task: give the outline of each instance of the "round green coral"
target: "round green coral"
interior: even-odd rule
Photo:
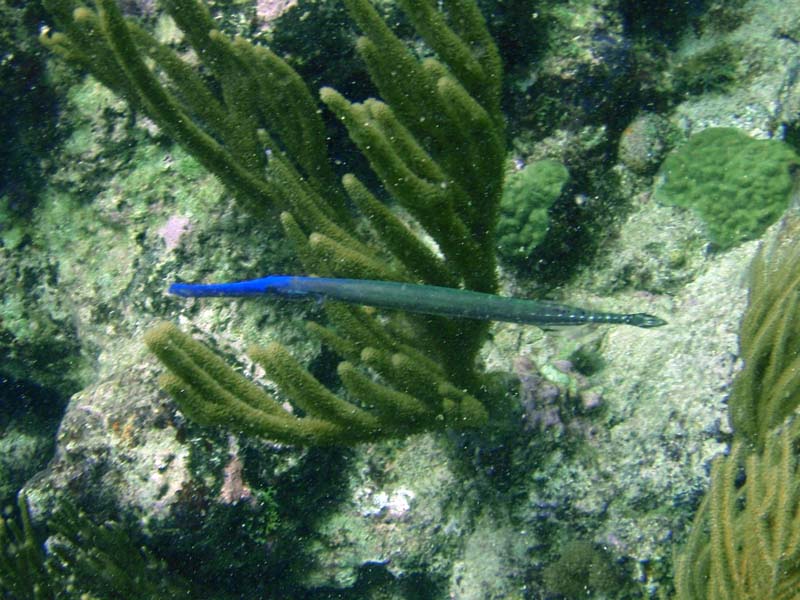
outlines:
[[[691,137],[686,144],[667,157],[660,169],[655,191],[655,199],[663,204],[691,208],[705,223],[710,240],[721,249],[727,249],[743,241],[759,237],[786,209],[792,186],[790,165],[800,162],[794,151],[785,143],[775,140],[756,140],[734,128],[709,128]]]
[[[560,195],[564,185],[569,180],[569,173],[561,163],[553,160],[542,160],[533,163],[508,177],[505,184],[500,205],[500,215],[497,228],[497,251],[501,259],[513,263],[522,263],[530,257],[534,249],[544,238],[548,225],[548,209]]]

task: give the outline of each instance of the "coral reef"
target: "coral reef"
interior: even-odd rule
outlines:
[[[43,175],[47,165],[46,158],[61,133],[56,126],[57,101],[51,81],[46,73],[45,62],[31,35],[42,16],[40,3],[22,3],[5,2],[0,5],[0,20],[4,24],[0,33],[0,77],[4,83],[0,92],[0,111],[5,116],[0,122],[0,137],[5,141],[0,150],[0,243],[7,246],[17,220],[26,220],[35,205],[46,179]]]
[[[42,407],[32,408],[30,399],[26,398],[20,387],[16,386],[17,395],[13,396],[0,395],[0,404],[18,404],[16,413],[10,413],[9,422],[0,424],[0,505],[6,505],[12,502],[17,492],[24,483],[46,466],[49,454],[53,446],[53,437],[57,428],[62,407],[59,403],[44,415],[36,414],[46,412],[45,404],[50,398],[40,400]]]
[[[528,357],[522,356],[515,361],[514,369],[520,381],[520,401],[522,406],[524,426],[527,430],[541,432],[549,429],[559,435],[567,431],[574,434],[583,434],[591,432],[591,425],[585,417],[587,413],[595,412],[602,407],[603,402],[601,392],[591,387],[586,377],[575,369],[570,360],[558,360],[539,367]]]
[[[324,128],[311,93],[287,63],[263,47],[225,37],[215,27],[205,6],[193,0],[168,1],[165,6],[218,83],[220,97],[185,60],[121,15],[113,0],[98,0],[96,14],[67,0],[46,2],[61,31],[42,39],[70,61],[90,70],[101,81],[145,113],[233,191],[242,206],[262,220],[282,209],[281,221],[306,270],[318,274],[423,282],[486,291],[496,290],[494,232],[502,180],[504,151],[503,122],[499,107],[500,60],[475,4],[458,0],[448,6],[452,25],[428,3],[403,3],[416,29],[440,59],[416,60],[365,0],[347,1],[348,12],[366,34],[357,45],[384,100],[353,104],[329,87],[319,95],[346,128],[387,191],[435,241],[443,256],[438,256],[355,176],[349,173],[338,186],[327,158]],[[235,423],[254,419],[262,425],[245,429],[266,436],[310,443],[345,442],[405,433],[393,411],[411,420],[411,429],[478,425],[486,415],[474,395],[481,392],[481,377],[473,364],[488,327],[485,323],[457,323],[431,318],[392,321],[390,327],[365,310],[326,305],[330,327],[310,327],[344,359],[338,374],[352,401],[337,399],[278,346],[256,351],[262,362],[280,358],[271,373],[280,379],[283,393],[305,413],[324,417],[314,436],[294,429],[300,420],[280,408],[280,424],[246,412],[249,405],[275,415],[245,384],[234,385],[236,374],[171,326],[158,326],[148,336],[149,345],[174,374],[166,383],[183,409],[203,422],[231,425],[232,406],[245,411]],[[367,217],[372,233],[361,234],[348,211],[347,198]],[[231,400],[221,401],[218,391],[233,385],[236,392]],[[154,60],[155,71],[147,67],[144,57]],[[357,367],[367,365],[379,380]],[[384,415],[376,420],[369,407]]]
[[[792,186],[790,166],[798,162],[798,156],[787,144],[774,140],[755,140],[735,128],[710,128],[693,135],[687,142],[666,158],[659,172],[660,181],[655,188],[654,196],[661,203],[692,209],[705,223],[710,240],[721,249],[727,249],[743,241],[753,239],[762,234],[785,211]]]
[[[669,597],[671,541],[685,529],[708,477],[705,465],[727,442],[726,403],[736,359],[736,330],[745,302],[741,273],[756,244],[744,244],[721,255],[705,251],[695,220],[688,213],[650,203],[641,183],[638,196],[625,186],[623,204],[600,203],[579,178],[581,195],[562,204],[583,214],[606,214],[615,226],[598,236],[601,252],[582,261],[563,287],[546,290],[545,297],[602,308],[638,305],[669,316],[671,325],[653,334],[621,329],[582,333],[595,337],[603,365],[589,380],[603,390],[603,408],[590,416],[597,433],[591,440],[562,437],[549,445],[544,434],[524,429],[524,422],[502,421],[507,433],[486,427],[479,432],[417,435],[350,449],[291,448],[242,435],[243,487],[229,498],[263,487],[279,490],[281,530],[259,544],[237,544],[257,526],[221,514],[250,514],[250,501],[218,508],[222,471],[230,465],[225,433],[184,419],[175,404],[154,386],[159,364],[142,354],[140,328],[150,324],[154,313],[201,338],[228,362],[244,356],[247,343],[290,342],[294,357],[341,398],[349,398],[336,376],[337,357],[303,332],[303,321],[325,309],[315,305],[205,300],[181,304],[162,294],[166,282],[181,279],[209,281],[301,270],[287,258],[290,246],[269,231],[256,233],[257,220],[231,206],[230,195],[206,175],[189,181],[177,179],[175,157],[196,165],[157,128],[147,129],[159,146],[130,141],[129,147],[147,151],[151,165],[163,168],[142,169],[144,151],[129,158],[140,185],[119,186],[119,164],[102,156],[53,154],[81,202],[67,204],[52,193],[39,213],[55,217],[41,222],[23,250],[52,255],[49,286],[66,300],[81,341],[92,340],[96,352],[96,382],[71,400],[51,466],[29,484],[38,491],[31,508],[48,514],[55,495],[79,496],[93,515],[107,514],[110,507],[147,526],[137,538],[170,561],[170,569],[201,578],[205,597],[547,598],[543,566],[564,550],[564,540],[576,536],[608,549],[615,563],[629,566],[625,597]],[[795,88],[789,77],[792,61],[783,60],[785,69],[762,52],[749,66],[765,92],[675,116],[658,104],[612,104],[627,114],[624,125],[640,110],[654,110],[675,122],[700,127],[720,122],[763,134],[783,124]],[[619,5],[579,1],[566,7],[579,22],[573,47],[584,50],[578,62],[548,57],[559,82],[575,81],[572,99],[592,87],[600,95],[605,88],[590,77],[595,71],[569,68],[605,58],[592,52],[604,29],[617,36]],[[506,370],[514,356],[530,356],[538,365],[553,364],[556,349],[539,353],[532,346],[560,347],[566,335],[495,324],[480,357],[490,369]],[[558,156],[575,176],[588,169],[582,153],[592,136],[571,122],[556,124],[550,141],[520,156]],[[94,141],[123,123],[148,123],[142,112],[134,113],[117,100],[106,111],[108,128],[93,129]],[[157,231],[172,215],[187,216],[193,228],[167,252]],[[261,367],[242,357],[237,369],[288,407],[287,395],[264,376]],[[775,35],[797,29],[790,19],[764,18],[766,37],[796,53],[796,45]],[[503,293],[534,295],[542,290],[524,277],[503,279]],[[112,258],[81,270],[87,245]],[[103,295],[96,294],[99,278],[112,261],[137,268],[114,269],[102,281]],[[551,244],[558,269],[566,271],[562,246]],[[352,156],[333,151],[361,179]],[[179,53],[193,61],[189,44],[173,41]],[[212,11],[235,10],[240,4],[213,2]],[[335,82],[348,99],[364,97]],[[520,104],[533,104],[524,93],[512,93]],[[553,84],[551,98],[570,90]],[[91,77],[80,88],[98,90]],[[770,82],[784,82],[779,95]],[[536,76],[529,78],[534,91],[540,86]],[[94,225],[94,229],[77,229],[75,223]],[[559,239],[575,241],[572,230]],[[113,238],[124,253],[104,241]]]

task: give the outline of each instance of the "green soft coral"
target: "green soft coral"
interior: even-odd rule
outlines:
[[[111,520],[97,525],[83,512],[66,500],[61,503],[48,524],[50,537],[45,545],[41,542],[34,527],[25,491],[19,491],[17,498],[17,518],[7,514],[0,518],[0,590],[5,598],[40,600],[71,598],[123,598],[134,600],[161,598],[189,598],[187,583],[167,573],[165,564],[154,556],[143,546],[134,542],[120,523]]]
[[[740,335],[740,353],[744,361],[744,366],[735,379],[729,400],[730,418],[735,434],[753,447],[760,448],[770,431],[779,425],[800,406],[800,219],[790,215],[776,237],[760,247],[750,266],[749,300],[747,309],[742,320]]]
[[[797,450],[800,439],[800,330],[800,221],[795,207],[789,211],[776,235],[758,250],[751,267],[749,304],[741,325],[740,343],[744,366],[736,376],[728,403],[735,437],[729,455],[715,459],[712,467],[710,488],[697,512],[687,542],[675,559],[677,600],[699,600],[709,598],[740,600],[768,598],[773,600],[796,599],[800,583],[800,466]]]
[[[496,292],[495,232],[505,156],[504,122],[500,110],[501,60],[481,15],[472,0],[448,0],[440,7],[428,0],[403,0],[399,2],[420,35],[436,56],[420,61],[388,27],[367,0],[344,0],[350,15],[365,34],[356,45],[382,98],[353,103],[331,88],[323,88],[319,97],[342,122],[383,185],[378,195],[351,173],[338,182],[328,161],[325,132],[316,100],[297,74],[282,58],[241,38],[231,40],[217,30],[206,6],[195,0],[170,0],[162,2],[203,64],[203,73],[123,15],[113,0],[95,0],[95,12],[70,0],[45,0],[60,30],[42,40],[71,62],[80,65],[152,119],[232,191],[243,209],[267,221],[277,214],[306,271],[320,275],[415,282]],[[343,358],[338,370],[341,395],[327,389],[278,345],[251,350],[298,412],[290,412],[214,356],[207,348],[169,325],[157,325],[147,336],[147,344],[171,371],[162,382],[185,412],[198,421],[299,444],[348,443],[452,426],[476,426],[486,420],[486,410],[476,398],[484,392],[484,377],[476,367],[476,357],[489,325],[427,317],[377,316],[370,311],[328,303],[325,307],[328,325],[311,324],[309,329]],[[429,239],[422,239],[380,196],[387,195],[416,221]],[[360,211],[354,218],[349,203]]]
[[[743,241],[757,238],[784,212],[792,185],[790,167],[800,161],[796,153],[785,143],[775,140],[757,140],[734,128],[709,128],[692,136],[688,142],[669,155],[661,166],[655,192],[655,199],[664,204],[688,208],[695,212],[705,224],[709,239],[721,249],[728,249]]]
[[[796,600],[800,583],[800,469],[796,449],[800,439],[800,419],[768,435],[763,452],[747,455],[746,444],[736,441],[729,455],[715,459],[711,472],[711,486],[696,515],[688,541],[676,561],[676,599],[681,600],[705,600],[711,598],[721,600]]]

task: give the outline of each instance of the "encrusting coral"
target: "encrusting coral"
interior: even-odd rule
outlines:
[[[321,89],[320,98],[343,123],[390,196],[411,215],[438,247],[437,253],[352,173],[337,183],[327,158],[323,124],[312,95],[293,68],[271,51],[240,38],[230,40],[217,30],[206,7],[196,0],[167,0],[163,4],[208,72],[203,76],[178,54],[122,15],[113,0],[96,0],[96,13],[72,0],[44,0],[60,31],[42,37],[45,44],[94,76],[147,115],[233,191],[240,205],[264,220],[275,210],[307,273],[415,282],[493,292],[496,288],[494,241],[505,151],[504,126],[500,108],[501,61],[481,15],[472,0],[447,0],[442,13],[430,0],[404,0],[400,2],[421,37],[439,58],[416,59],[381,19],[367,0],[343,0],[352,18],[365,34],[357,46],[383,99],[351,103],[330,87]],[[338,367],[344,398],[327,389],[277,344],[250,350],[302,415],[290,413],[262,390],[239,375],[203,345],[168,324],[157,325],[146,334],[147,345],[171,371],[162,382],[184,411],[196,420],[283,441],[306,444],[349,443],[428,429],[477,426],[486,420],[486,410],[478,400],[484,381],[474,362],[489,326],[485,323],[391,315],[382,320],[364,309],[325,303],[329,326],[310,324],[309,329],[345,359]],[[365,218],[371,233],[362,234],[354,223]],[[361,214],[352,217],[348,200]]]
[[[560,196],[569,179],[569,173],[566,167],[557,161],[546,159],[531,163],[521,170],[510,175],[506,180],[502,196],[497,231],[497,247],[500,258],[510,263],[523,266],[529,261],[536,247],[544,240],[548,227],[548,212],[551,206]]]
[[[654,196],[658,202],[690,209],[704,222],[710,240],[722,250],[728,249],[746,240],[756,239],[786,211],[788,197],[792,188],[791,169],[798,164],[798,156],[789,145],[778,140],[759,140],[751,138],[740,129],[716,127],[706,129],[690,137],[687,142],[668,155],[661,165]]]

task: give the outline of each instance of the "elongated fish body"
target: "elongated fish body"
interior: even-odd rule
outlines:
[[[551,302],[505,297],[474,291],[426,285],[372,280],[275,275],[252,280],[228,283],[208,284],[174,283],[170,286],[169,292],[183,297],[244,296],[273,294],[289,298],[311,297],[336,300],[349,303],[439,316],[531,324],[543,327],[592,323],[609,324],[624,324],[647,328],[665,325],[665,320],[643,313],[627,314],[591,311]]]

